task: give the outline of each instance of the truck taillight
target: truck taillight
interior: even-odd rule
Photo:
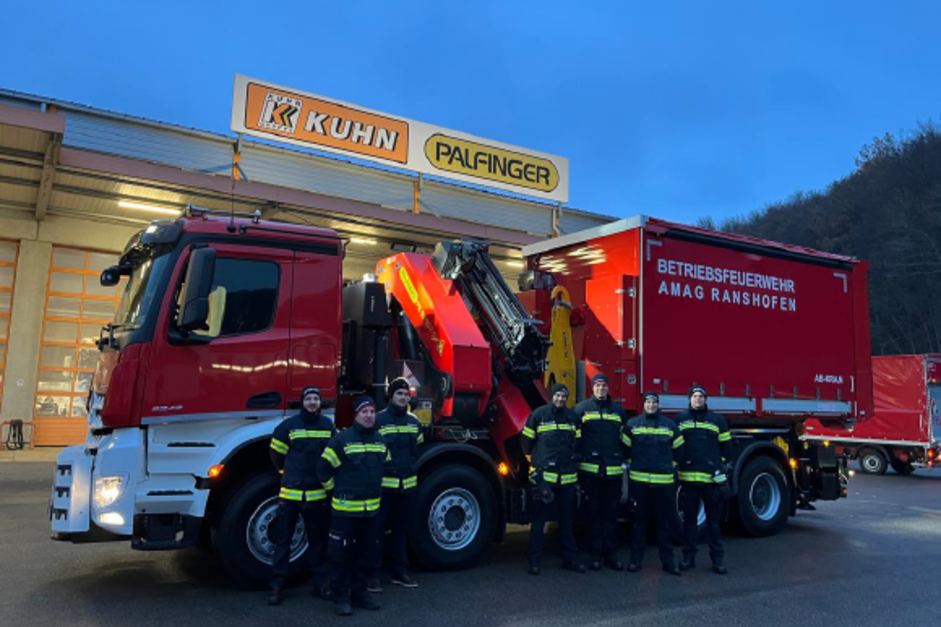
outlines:
[[[134,400],[139,364],[140,345],[132,345],[123,349],[117,363],[114,367],[109,380],[101,413],[101,422],[105,427],[112,428],[132,426],[137,424],[137,418],[134,414]]]
[[[936,456],[936,450],[934,449],[928,449],[928,456],[929,460],[933,460]]]

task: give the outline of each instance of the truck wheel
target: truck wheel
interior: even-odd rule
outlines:
[[[480,473],[470,468],[458,466],[446,466],[434,471],[420,482],[416,492],[413,516],[410,526],[409,542],[411,547],[421,562],[430,569],[459,569],[471,567],[478,561],[493,539],[497,518],[496,499],[492,487]]]
[[[879,475],[884,475],[888,465],[885,455],[877,449],[870,448],[866,448],[857,453],[861,471],[866,474]]]
[[[913,465],[909,462],[902,462],[894,458],[890,463],[891,467],[897,474],[904,475],[909,475],[913,473],[915,469]]]
[[[676,490],[676,515],[672,522],[674,533],[675,544],[684,544],[685,540],[683,533],[684,516],[683,516],[681,492],[682,488],[679,484]],[[705,536],[706,520],[705,504],[701,502],[697,514],[697,542],[701,542]]]
[[[270,525],[277,511],[280,480],[276,473],[264,473],[253,477],[232,492],[213,534],[213,546],[216,554],[225,567],[233,583],[239,587],[252,588],[265,586],[270,577],[274,546],[269,534]],[[298,559],[307,549],[307,541],[304,531],[303,520],[300,516],[292,540],[291,553],[292,573],[299,569]]]
[[[737,494],[733,499],[737,510],[739,523],[745,532],[752,536],[761,537],[773,535],[783,529],[787,519],[787,496],[788,492],[786,477],[780,463],[766,456],[760,456],[751,460],[744,468],[740,476]]]

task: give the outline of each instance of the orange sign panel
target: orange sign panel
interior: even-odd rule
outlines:
[[[407,122],[300,94],[249,81],[244,111],[244,125],[247,130],[288,139],[293,141],[392,161],[403,164],[408,162],[409,126]]]

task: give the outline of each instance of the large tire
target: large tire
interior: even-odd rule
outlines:
[[[218,524],[213,531],[213,547],[216,554],[225,567],[231,580],[236,586],[246,588],[259,588],[265,586],[270,577],[273,543],[268,536],[268,529],[277,509],[280,478],[275,472],[256,475],[234,489],[230,494]],[[307,542],[304,534],[303,519],[299,517],[292,545],[292,575],[300,568],[298,559],[307,549]]]
[[[860,450],[857,456],[859,463],[861,472],[873,475],[885,475],[888,465],[888,461],[882,451],[875,448],[865,448]]]
[[[749,461],[743,469],[739,478],[737,495],[733,498],[739,524],[744,532],[755,537],[763,537],[773,535],[782,530],[786,523],[788,510],[788,491],[786,475],[781,464],[774,459],[766,456],[758,456]]]
[[[497,500],[492,487],[480,473],[470,467],[453,465],[440,468],[421,480],[416,492],[409,537],[410,546],[423,565],[432,570],[447,570],[469,568],[476,564],[493,540],[497,522]]]

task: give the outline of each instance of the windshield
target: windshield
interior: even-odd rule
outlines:
[[[151,313],[151,304],[159,282],[154,276],[159,276],[168,259],[167,255],[153,257],[145,257],[135,265],[126,282],[114,319],[114,324],[126,330],[136,329],[142,326],[147,318]]]

